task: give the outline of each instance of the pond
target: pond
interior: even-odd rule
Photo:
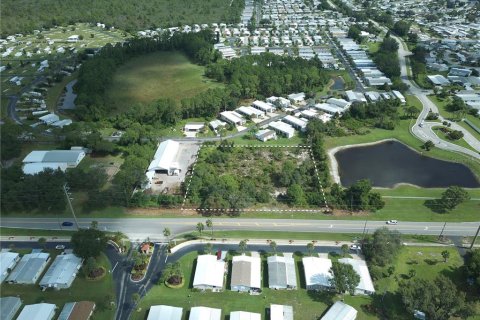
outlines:
[[[68,110],[75,109],[75,107],[76,107],[74,102],[77,96],[73,91],[73,87],[77,81],[76,79],[69,82],[66,86],[66,91],[63,96],[63,102],[61,106],[60,105],[60,109],[64,109]]]
[[[427,188],[442,188],[454,185],[469,188],[480,187],[479,183],[470,169],[462,164],[439,160],[420,154],[401,143],[396,141],[388,141],[377,144],[367,146],[347,148],[334,154],[338,164],[340,180],[343,186],[348,186],[361,179],[369,179],[374,187],[384,187],[391,188],[398,184],[405,183]]]
[[[334,78],[334,81],[333,85],[329,88],[332,90],[344,90],[345,86],[345,83],[342,77],[338,76]]]

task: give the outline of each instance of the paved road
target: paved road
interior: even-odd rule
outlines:
[[[225,218],[213,218],[214,230],[277,231],[304,232],[356,233],[363,233],[365,221],[359,220],[317,220],[295,219],[255,219],[243,218],[239,219]],[[195,231],[197,222],[205,222],[205,218],[121,218],[115,219],[107,218],[91,219],[83,218],[78,220],[81,227],[89,227],[92,220],[98,221],[100,228],[109,231],[121,231],[128,235],[130,239],[140,241],[148,237],[153,240],[165,240],[162,233],[165,226],[171,229],[173,235]],[[16,218],[4,217],[0,223],[1,227],[11,227],[60,230],[58,218]],[[440,233],[444,224],[440,222],[400,222],[397,226],[387,226],[406,234],[414,234],[435,235]],[[472,236],[476,231],[480,222],[453,222],[447,224],[444,233],[450,236]],[[384,221],[368,221],[365,229],[369,232],[386,225]]]
[[[9,117],[16,123],[20,125],[22,124],[22,122],[18,116],[16,111],[16,107],[19,97],[20,96],[24,93],[30,91],[32,87],[41,82],[45,80],[45,76],[38,76],[29,84],[23,87],[18,95],[13,95],[9,96],[9,100],[7,108],[7,112]]]

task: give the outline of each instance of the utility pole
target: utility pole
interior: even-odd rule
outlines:
[[[365,235],[367,223],[368,220],[365,220],[364,229],[363,227],[362,237],[364,241],[365,239]]]
[[[68,203],[69,207],[74,219],[77,229],[78,230],[80,229],[75,213],[72,205],[70,195],[68,192],[68,188],[66,182],[63,186],[63,189]]]
[[[476,241],[477,237],[479,236],[480,230],[480,226],[479,226],[475,235],[470,246],[470,250],[472,250]]]
[[[442,238],[444,230],[446,226],[446,222],[445,222],[442,229],[440,234],[438,238],[440,240]]]

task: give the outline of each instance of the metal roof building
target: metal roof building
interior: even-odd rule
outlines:
[[[221,309],[211,308],[205,307],[199,306],[201,307],[195,307],[191,308],[190,313],[189,320],[220,320],[221,318]]]
[[[40,304],[27,305],[24,307],[17,319],[18,320],[52,320],[55,314],[56,305],[52,304],[44,303],[38,303]]]
[[[338,106],[327,103],[318,103],[320,104],[315,104],[314,107],[315,108],[319,110],[329,114],[334,115],[338,113],[343,113],[344,110]]]
[[[357,315],[357,310],[350,306],[340,301],[337,301],[332,305],[328,311],[321,319],[322,320],[355,320]]]
[[[247,116],[253,117],[257,117],[256,118],[264,116],[265,112],[262,111],[256,108],[250,106],[244,107],[246,106],[242,106],[236,109],[238,112]]]
[[[349,258],[343,258],[338,260],[338,262],[351,265],[355,271],[360,277],[360,282],[356,288],[355,294],[373,294],[375,291],[371,277],[367,266],[365,260],[360,260]]]
[[[40,172],[45,169],[50,168],[55,170],[60,168],[63,172],[68,168],[73,168],[77,166],[83,159],[86,155],[84,150],[52,150],[48,151],[33,151],[28,154],[23,160],[24,165],[23,170],[25,174],[35,174]]]
[[[329,288],[333,285],[330,284],[330,279],[332,279],[332,275],[329,271],[332,266],[331,260],[327,258],[311,257],[304,257],[302,260],[304,268],[306,283],[307,290],[315,290]]]
[[[170,139],[160,143],[153,159],[150,164],[147,171],[152,172],[167,173],[168,175],[172,175],[174,170],[179,169],[179,164],[175,161],[179,150],[179,143]]]
[[[58,255],[41,280],[39,285],[44,288],[55,288],[56,290],[69,288],[73,282],[76,276],[78,271],[82,265],[82,259],[73,254],[67,254],[63,255]]]
[[[79,302],[70,302],[65,304],[57,320],[88,320],[94,312],[95,308],[95,303],[90,301],[81,301]]]
[[[264,102],[264,101],[257,100],[252,103],[252,107],[257,109],[265,113],[274,112],[276,108],[271,104],[269,103]]]
[[[245,124],[245,120],[237,113],[232,111],[225,111],[220,113],[220,118],[231,124],[236,125],[241,125]]]
[[[39,253],[32,253],[24,255],[18,263],[17,265],[7,278],[6,282],[21,284],[35,284],[41,274],[45,268],[49,260],[49,253],[37,252]]]
[[[220,290],[223,288],[225,269],[225,262],[222,260],[217,260],[216,255],[199,255],[197,259],[197,263],[193,283],[193,287],[199,289],[204,290],[208,289],[215,290]]]
[[[183,310],[182,308],[163,305],[156,305],[150,307],[150,310],[148,315],[147,320],[181,320],[182,318]]]
[[[293,320],[294,318],[293,308],[292,306],[282,305],[271,304],[270,307],[270,320]]]
[[[22,302],[20,298],[16,297],[3,297],[1,298],[0,299],[0,319],[5,320],[12,320],[15,315],[16,315],[22,304]]]
[[[296,129],[301,131],[305,131],[307,126],[307,122],[303,120],[296,117],[290,115],[286,115],[282,120],[284,122],[288,124],[289,124]]]
[[[18,253],[12,252],[1,252],[0,255],[0,283],[4,283],[3,282],[6,278],[7,277],[9,272],[13,269],[19,260],[20,258]]]
[[[243,255],[239,256],[233,256],[232,262],[231,291],[247,291],[261,288],[261,259],[258,257],[254,257]]]
[[[267,258],[268,267],[269,285],[269,289],[296,289],[297,287],[296,272],[294,260],[292,257],[279,256],[275,255]]]
[[[285,136],[287,138],[291,138],[294,136],[295,130],[292,126],[286,123],[280,121],[277,121],[269,123],[269,128],[273,129],[278,134]]]
[[[257,313],[253,313],[241,311],[234,311],[230,313],[230,320],[261,320],[261,314]]]

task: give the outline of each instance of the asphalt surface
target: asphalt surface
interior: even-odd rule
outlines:
[[[213,218],[214,231],[233,230],[256,231],[314,232],[331,233],[363,233],[364,229],[371,234],[375,229],[386,226],[405,234],[438,235],[443,228],[444,222],[407,222],[399,221],[398,225],[387,225],[385,221],[368,221],[365,228],[365,220],[323,220],[287,219]],[[174,235],[196,231],[196,225],[199,221],[204,223],[207,218],[98,218],[92,219],[84,218],[78,219],[80,226],[86,228],[90,226],[92,220],[98,221],[100,229],[108,231],[121,231],[134,241],[141,241],[148,238],[154,241],[164,241],[163,229],[168,227]],[[60,227],[58,218],[22,218],[4,217],[0,223],[0,227],[10,227],[39,229],[64,230],[70,228],[74,231],[74,227]],[[449,236],[474,236],[480,222],[448,222],[443,234]]]

